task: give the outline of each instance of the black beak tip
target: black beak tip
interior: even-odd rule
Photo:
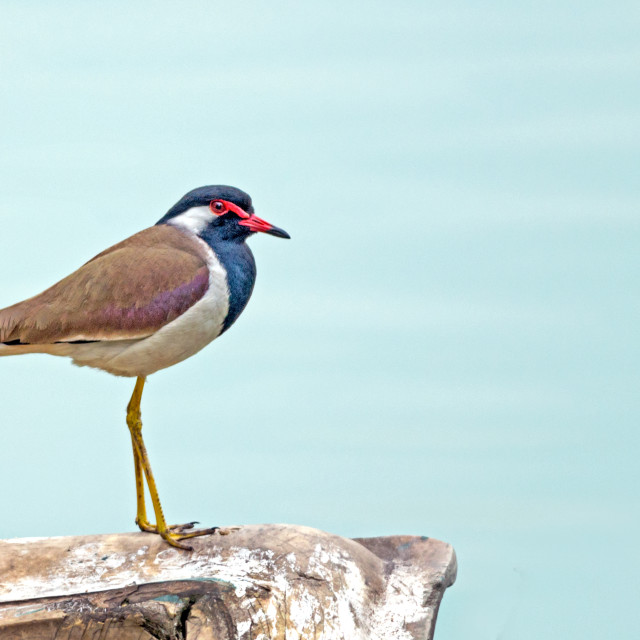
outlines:
[[[284,238],[285,239],[289,239],[291,238],[289,234],[287,232],[280,228],[273,226],[275,227],[273,227],[267,231],[267,233],[276,237]]]

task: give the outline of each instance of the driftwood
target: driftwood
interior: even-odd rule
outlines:
[[[0,541],[0,640],[240,640],[345,639],[403,640],[431,638],[442,593],[455,581],[456,561],[452,546],[436,540],[411,535],[350,540],[306,527],[282,525],[245,526],[227,535],[214,535],[192,540],[193,553],[168,547],[158,536],[141,533]]]

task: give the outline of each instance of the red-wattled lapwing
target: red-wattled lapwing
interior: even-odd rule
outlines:
[[[73,273],[42,293],[0,311],[0,356],[39,353],[71,357],[76,365],[99,368],[115,375],[137,377],[136,384],[127,409],[127,422],[132,439],[137,497],[137,525],[144,531],[157,533],[174,547],[190,549],[182,540],[215,532],[218,528],[192,529],[196,523],[168,526],[164,517],[142,436],[140,401],[146,377],[193,355],[228,329],[244,309],[252,293],[256,275],[255,260],[245,240],[256,231],[288,239],[287,233],[256,216],[249,196],[241,190],[228,186],[207,186],[191,190],[153,226],[138,233],[102,252]],[[156,525],[149,524],[146,513],[144,494],[145,477],[155,513]]]

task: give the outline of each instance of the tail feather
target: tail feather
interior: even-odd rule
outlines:
[[[55,355],[64,350],[60,349],[61,345],[42,343],[38,343],[30,344],[27,339],[21,344],[22,335],[25,329],[25,322],[28,318],[28,303],[33,299],[29,299],[18,303],[0,310],[0,357],[5,356],[20,355],[32,353],[48,353]]]
[[[19,338],[18,334],[20,330],[20,325],[23,319],[23,315],[21,312],[21,307],[22,303],[18,303],[0,310],[0,344],[2,343],[11,342]]]
[[[44,353],[50,345],[39,344],[31,345],[9,345],[0,343],[0,357],[4,356],[19,355],[31,353]]]

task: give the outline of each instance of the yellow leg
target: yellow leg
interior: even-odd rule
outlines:
[[[136,486],[137,510],[136,523],[142,531],[156,532],[156,528],[151,525],[147,519],[145,502],[143,470],[140,457],[137,450],[136,443],[133,432],[134,430],[141,431],[142,426],[141,419],[140,405],[143,388],[144,388],[145,378],[138,378],[134,390],[132,397],[127,408],[127,422],[131,435],[134,462]]]
[[[133,450],[136,484],[137,510],[136,523],[142,531],[157,533],[171,545],[182,549],[191,550],[188,545],[181,544],[179,540],[210,534],[217,531],[217,527],[207,529],[191,530],[196,523],[194,522],[181,525],[167,526],[162,509],[155,482],[142,436],[142,426],[140,406],[142,393],[145,382],[145,377],[138,377],[132,396],[127,408],[127,423],[131,436]],[[152,525],[147,521],[144,491],[144,481],[145,477],[148,486],[156,519],[156,526]]]

